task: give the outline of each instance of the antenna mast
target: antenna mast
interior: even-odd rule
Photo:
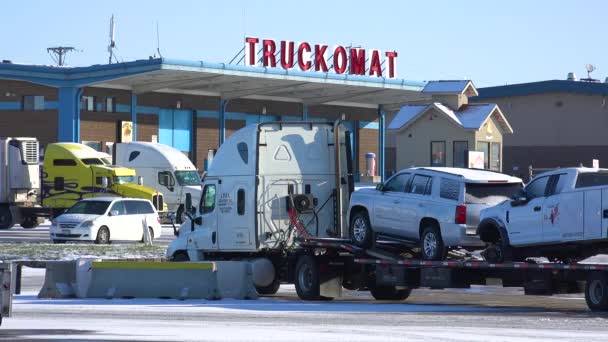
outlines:
[[[65,62],[65,56],[70,52],[74,51],[76,49],[73,47],[67,47],[60,46],[56,47],[51,47],[47,48],[47,52],[51,55],[51,57],[55,62],[59,66],[63,66]]]
[[[115,56],[114,55],[113,51],[116,45],[115,44],[115,28],[114,15],[111,16],[109,31],[109,43],[108,47],[109,57],[109,64],[113,63],[112,62],[112,58]]]

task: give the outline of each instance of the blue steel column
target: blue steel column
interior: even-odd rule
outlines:
[[[382,104],[378,106],[379,127],[379,131],[378,135],[379,141],[379,157],[378,164],[379,176],[381,177],[381,181],[384,182],[385,178],[385,115]]]
[[[225,113],[226,107],[228,103],[228,100],[226,100],[220,99],[219,104],[219,146],[220,146],[224,143],[225,137]]]
[[[131,93],[130,111],[132,124],[133,124],[133,131],[132,133],[133,141],[137,141],[137,96],[135,93]]]
[[[80,98],[82,94],[82,89],[75,87],[62,87],[58,89],[59,99],[58,122],[58,131],[57,138],[58,142],[80,142]]]
[[[303,103],[302,106],[302,119],[303,121],[307,121],[308,119],[308,108],[307,104]]]

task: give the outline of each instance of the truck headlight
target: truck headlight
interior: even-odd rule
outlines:
[[[84,221],[81,225],[82,228],[88,228],[93,226],[94,225],[94,221],[92,220],[86,220],[88,221]]]

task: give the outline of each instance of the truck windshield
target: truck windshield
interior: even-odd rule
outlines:
[[[470,204],[487,204],[494,205],[511,198],[522,188],[522,183],[466,183],[465,203]]]
[[[101,159],[97,158],[85,158],[80,160],[86,165],[104,165],[104,163]]]
[[[136,184],[136,177],[134,176],[117,176],[113,177],[114,184],[127,184],[129,183]]]
[[[195,171],[175,171],[175,176],[177,179],[178,183],[180,186],[191,185],[200,185],[200,179],[198,173]]]
[[[108,207],[111,202],[107,201],[80,201],[71,207],[66,213],[71,214],[86,214],[103,215],[106,211]]]

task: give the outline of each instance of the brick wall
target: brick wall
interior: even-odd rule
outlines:
[[[58,129],[58,117],[56,111],[35,111],[31,112],[17,111],[0,111],[0,136],[20,137],[36,137],[42,146],[52,142],[56,142]]]
[[[137,114],[137,141],[152,142],[152,135],[156,135],[158,140],[158,115],[141,114]]]
[[[200,170],[204,170],[204,162],[207,157],[208,149],[217,149],[219,141],[219,125],[217,119],[201,118],[197,118],[196,123],[196,167]],[[226,139],[237,130],[245,126],[245,120],[226,120]]]
[[[118,113],[96,112],[81,112],[81,141],[92,141],[113,142],[118,142],[119,139],[118,134],[118,127],[119,121],[130,121],[130,113]]]
[[[379,130],[375,129],[367,129],[363,128],[359,130],[359,173],[364,173],[366,169],[366,162],[365,157],[366,153],[372,152],[376,154],[376,175],[379,171],[378,166],[379,155],[378,150],[378,136]]]

